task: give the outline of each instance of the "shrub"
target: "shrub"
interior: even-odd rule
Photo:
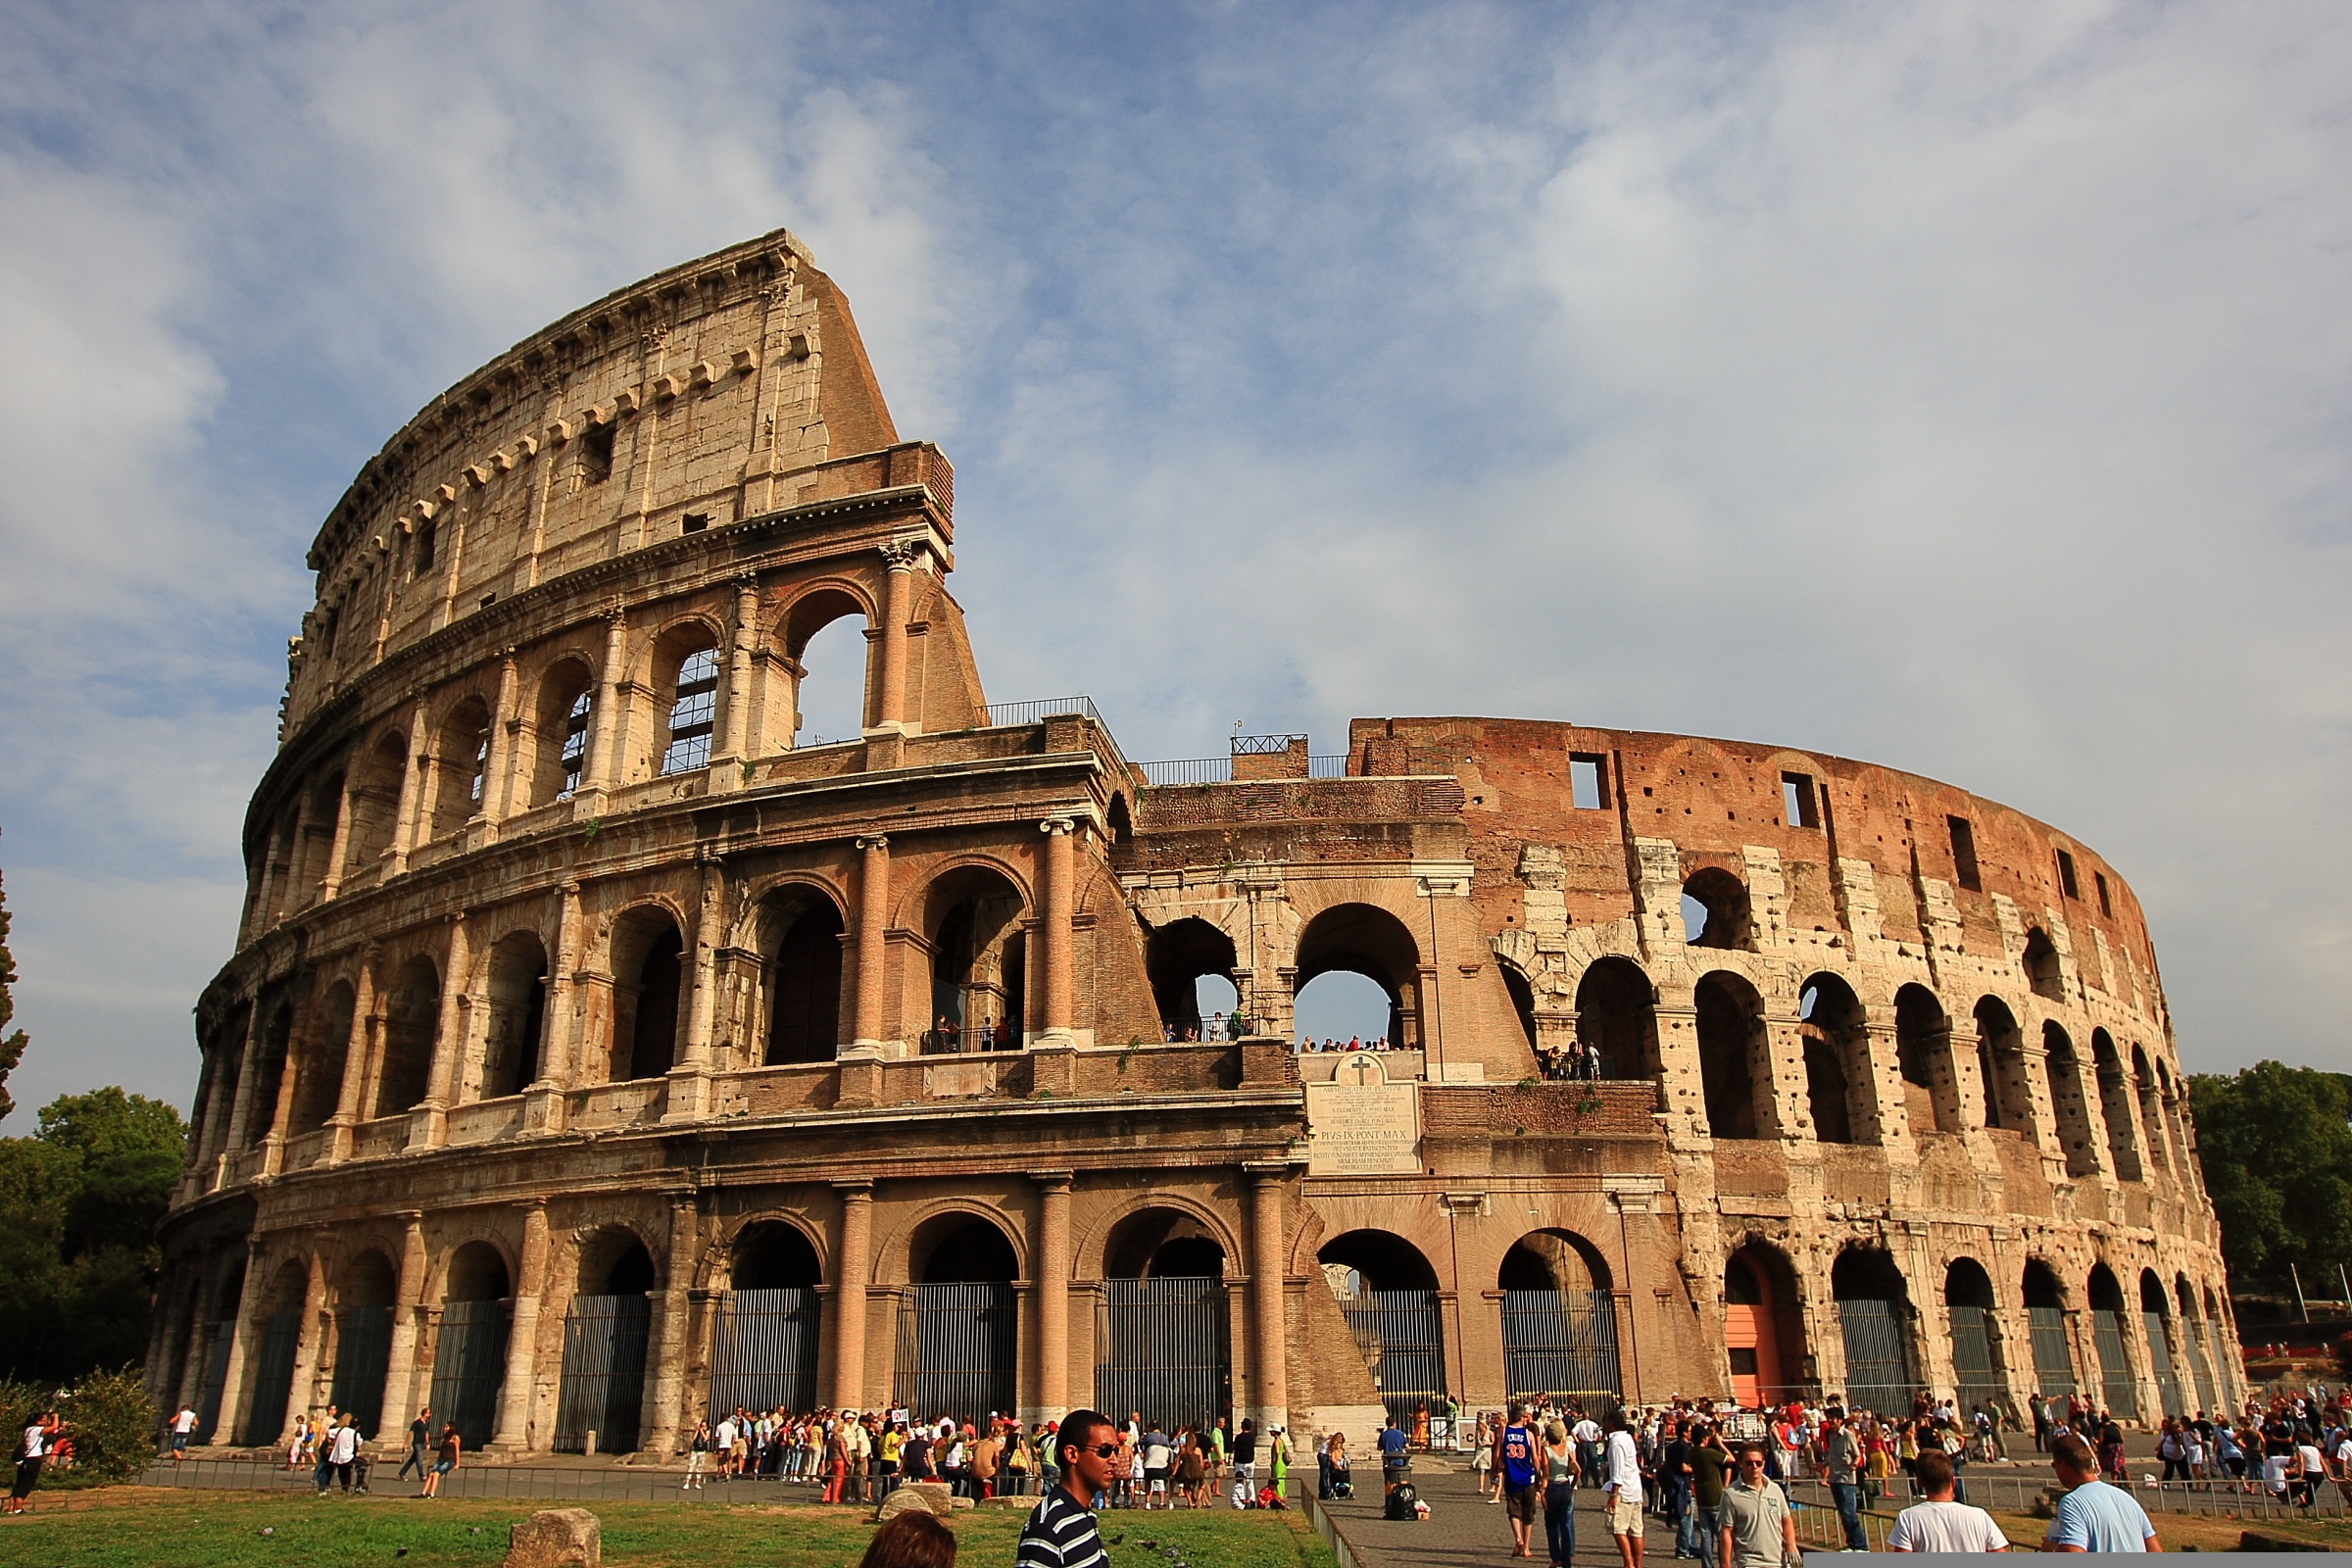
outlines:
[[[0,1417],[12,1454],[23,1431],[46,1409],[56,1408],[73,1441],[72,1468],[45,1470],[42,1485],[69,1489],[121,1483],[142,1472],[153,1458],[158,1418],[137,1368],[90,1373],[67,1389],[54,1391],[17,1380],[0,1382]]]

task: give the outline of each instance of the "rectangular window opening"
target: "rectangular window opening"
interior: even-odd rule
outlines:
[[[1608,806],[1607,789],[1606,759],[1600,754],[1570,754],[1572,804],[1576,809],[1604,809]]]
[[[430,519],[416,524],[415,535],[415,551],[412,573],[413,577],[420,577],[433,568],[436,550],[437,525]]]
[[[705,530],[710,526],[710,514],[705,513],[691,513],[683,514],[682,523],[682,533],[687,534],[694,534]]]
[[[2094,872],[2094,881],[2098,904],[2102,917],[2113,918],[2113,910],[2110,892],[2107,880],[2102,873]]]
[[[1785,820],[1788,826],[1812,829],[1820,828],[1820,799],[1815,780],[1809,775],[1797,772],[1784,772],[1782,778],[1784,795]]]
[[[581,441],[580,465],[583,483],[589,485],[601,484],[610,478],[612,470],[616,426],[608,423],[595,426],[584,434]]]
[[[1963,889],[1982,892],[1982,884],[1971,821],[1959,816],[1948,816],[1947,820],[1957,882]]]
[[[2061,892],[2067,899],[2080,899],[2080,894],[2075,863],[2070,853],[2062,849],[2055,851]]]

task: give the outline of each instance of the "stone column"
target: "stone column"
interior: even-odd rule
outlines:
[[[568,880],[559,887],[557,945],[551,962],[542,1046],[537,1076],[525,1091],[525,1131],[553,1134],[564,1129],[566,1106],[564,1094],[571,1084],[577,1038],[574,971],[579,963],[580,926],[580,887]]]
[[[510,813],[514,792],[514,739],[520,722],[516,711],[517,676],[514,647],[509,646],[502,654],[495,710],[491,722],[481,797],[474,819],[496,825]]]
[[[659,1457],[670,1454],[677,1446],[677,1426],[690,1348],[687,1342],[688,1297],[695,1267],[698,1238],[697,1214],[691,1198],[682,1195],[671,1199],[668,1254],[663,1287],[653,1304],[657,1315],[646,1377],[641,1449]]]
[[[878,1054],[882,1046],[886,995],[885,980],[890,870],[887,836],[877,834],[858,838],[856,843],[862,855],[858,918],[857,974],[853,1049]]]
[[[416,1345],[428,1260],[422,1232],[420,1211],[403,1211],[404,1235],[388,1351],[380,1433],[405,1452],[408,1427],[418,1404],[414,1388]]]
[[[750,699],[759,604],[757,578],[747,577],[738,581],[730,657],[728,664],[720,745],[711,758],[710,787],[713,794],[739,789],[746,782],[742,765],[758,757],[758,742],[750,721],[754,709]]]
[[[374,1031],[376,999],[373,988],[373,974],[378,949],[372,942],[364,952],[355,982],[354,1007],[346,1044],[343,1072],[335,1111],[329,1120],[327,1145],[320,1162],[331,1164],[350,1158],[354,1127],[362,1117],[362,1098],[368,1082]]]
[[[1073,1172],[1064,1170],[1031,1173],[1039,1194],[1033,1282],[1037,1328],[1036,1391],[1032,1412],[1023,1418],[1030,1422],[1056,1419],[1068,1406],[1068,1325],[1071,1265],[1070,1214]]]
[[[593,728],[588,758],[588,771],[575,795],[575,816],[592,816],[601,811],[604,796],[612,786],[625,725],[622,693],[625,686],[626,619],[617,609],[609,614],[606,645],[591,720]]]
[[[267,1292],[258,1288],[262,1236],[248,1232],[238,1306],[231,1321],[231,1343],[225,1363],[220,1407],[210,1446],[233,1446],[238,1442],[245,1399],[244,1389],[252,1341]]]
[[[528,1417],[530,1396],[534,1382],[539,1311],[549,1248],[545,1197],[538,1197],[524,1204],[524,1225],[506,1364],[492,1445],[506,1449],[527,1449],[534,1446]]]
[[[906,716],[906,688],[907,654],[907,631],[912,572],[924,547],[913,543],[894,543],[881,550],[887,570],[881,644],[882,669],[875,728],[903,732],[909,728]]]
[[[409,749],[409,764],[404,771],[401,797],[396,807],[395,832],[391,849],[391,860],[386,879],[404,873],[423,817],[424,802],[430,782],[431,761],[426,708],[422,694],[418,694],[412,716]]]
[[[701,895],[694,928],[688,1016],[680,1062],[670,1073],[664,1121],[693,1121],[702,1118],[708,1105],[711,1068],[711,1035],[716,997],[715,953],[724,934],[724,865],[714,854],[701,860]]]
[[[352,818],[352,805],[364,760],[359,750],[355,748],[346,761],[344,786],[338,795],[336,816],[320,892],[321,902],[337,898],[349,851],[349,837]]]
[[[308,1259],[308,1277],[298,1332],[295,1360],[284,1421],[273,1440],[281,1446],[291,1438],[294,1420],[308,1415],[316,1394],[315,1386],[327,1327],[324,1305],[326,1287],[324,1261],[314,1246]]]
[[[836,1408],[865,1408],[865,1351],[867,1321],[867,1280],[871,1270],[870,1242],[872,1183],[862,1181],[833,1183],[842,1204],[833,1298],[833,1383],[831,1404]]]
[[[453,1101],[456,1071],[464,1051],[471,1009],[468,992],[471,965],[466,913],[462,910],[450,917],[446,969],[444,973],[426,1095],[410,1126],[409,1148],[438,1148],[445,1140],[448,1109]]]
[[[1261,1433],[1276,1424],[1288,1425],[1287,1351],[1284,1252],[1287,1240],[1284,1200],[1290,1167],[1277,1165],[1268,1167],[1245,1166],[1251,1190],[1251,1303],[1253,1320],[1253,1361],[1257,1413]]]
[[[1072,912],[1074,889],[1073,821],[1057,816],[1039,824],[1047,840],[1043,870],[1043,1033],[1049,1042],[1066,1042],[1072,1040]]]

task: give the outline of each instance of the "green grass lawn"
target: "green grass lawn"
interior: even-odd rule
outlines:
[[[123,1487],[74,1494],[41,1494],[33,1515],[0,1520],[0,1566],[15,1568],[324,1568],[378,1564],[388,1568],[499,1564],[507,1548],[509,1528],[546,1502],[329,1496]],[[799,1506],[667,1501],[587,1503],[600,1519],[605,1561],[618,1568],[709,1568],[717,1563],[758,1563],[762,1568],[836,1568],[857,1563],[872,1532],[860,1511]],[[1114,1568],[1170,1568],[1170,1546],[1193,1568],[1337,1568],[1301,1513],[1200,1512],[1105,1515],[1102,1529]],[[959,1540],[958,1568],[1008,1568],[1025,1508],[988,1507],[957,1513],[951,1522]]]

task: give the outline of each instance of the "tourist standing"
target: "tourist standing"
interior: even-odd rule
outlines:
[[[180,1462],[183,1458],[193,1431],[198,1421],[197,1413],[192,1406],[183,1404],[173,1417],[170,1425],[171,1437],[171,1455],[174,1463]]]
[[[1549,1568],[1572,1568],[1575,1540],[1574,1513],[1575,1494],[1580,1474],[1575,1449],[1565,1425],[1555,1417],[1544,1428],[1543,1502]]]
[[[1859,1447],[1840,1407],[1832,1406],[1826,1411],[1823,1427],[1821,1477],[1828,1483],[1839,1519],[1847,1550],[1867,1551],[1867,1541],[1860,1518]]]
[[[1513,1543],[1512,1557],[1531,1556],[1530,1537],[1540,1495],[1540,1471],[1535,1437],[1525,1423],[1525,1404],[1512,1402],[1497,1444],[1496,1453],[1507,1516]]]
[[[1782,1488],[1766,1476],[1767,1449],[1762,1443],[1748,1442],[1740,1447],[1737,1478],[1725,1491],[1719,1510],[1716,1568],[1783,1568],[1784,1564],[1803,1561],[1792,1515]]]
[[[1954,1500],[1955,1471],[1948,1454],[1930,1451],[1922,1454],[1917,1473],[1926,1499],[1902,1510],[1886,1538],[1887,1550],[1901,1552],[1969,1553],[2007,1551],[2010,1544],[1985,1510]]]
[[[2054,1439],[2051,1445],[2051,1467],[2060,1485],[2066,1489],[2044,1537],[2045,1550],[2082,1552],[2137,1552],[2163,1549],[2144,1509],[2131,1494],[2100,1480],[2098,1458],[2082,1439],[2071,1433]]]
[[[1105,1491],[1111,1478],[1110,1466],[1118,1450],[1110,1418],[1091,1408],[1073,1411],[1058,1425],[1054,1442],[1054,1466],[1062,1481],[1049,1490],[1025,1522],[1016,1548],[1016,1568],[1104,1568],[1108,1561],[1089,1500]]]
[[[427,1470],[427,1452],[431,1437],[430,1406],[421,1407],[408,1429],[408,1454],[396,1475],[396,1479],[406,1478],[413,1466],[420,1483]]]
[[[1610,1412],[1605,1448],[1606,1478],[1603,1488],[1609,1530],[1617,1545],[1624,1568],[1641,1568],[1643,1553],[1642,1487],[1637,1444],[1621,1407]]]

